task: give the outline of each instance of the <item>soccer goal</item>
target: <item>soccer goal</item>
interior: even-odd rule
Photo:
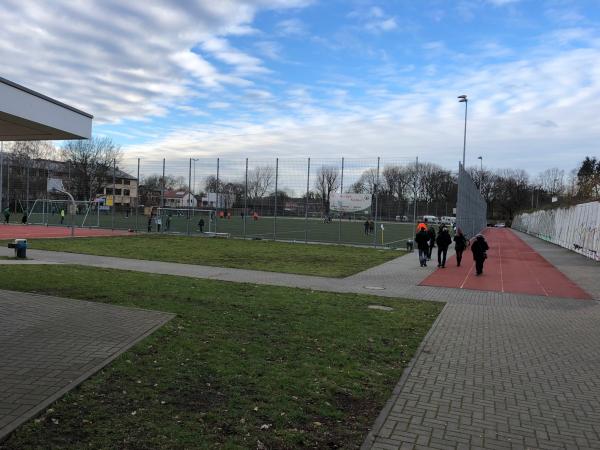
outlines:
[[[98,204],[92,201],[79,201],[44,199],[36,199],[34,203],[28,212],[28,222],[32,224],[53,225],[70,225],[70,216],[73,214],[75,225],[81,227],[100,227],[100,220]]]
[[[160,218],[161,226],[161,231],[167,232],[192,233],[214,233],[215,223],[215,211],[211,210],[194,208],[186,208],[158,207],[156,217]]]

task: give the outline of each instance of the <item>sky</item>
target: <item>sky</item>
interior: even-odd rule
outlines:
[[[464,104],[457,102],[457,95],[468,94],[467,165],[478,165],[480,155],[486,168],[523,168],[534,174],[552,166],[570,170],[587,155],[598,155],[600,100],[600,3],[596,0],[419,0],[187,0],[124,2],[119,0],[45,1],[0,0],[0,75],[95,115],[94,135],[109,136],[122,147],[126,158],[149,160],[218,157],[230,160],[316,157],[372,159],[380,155],[384,161],[426,160],[454,170],[462,156]]]

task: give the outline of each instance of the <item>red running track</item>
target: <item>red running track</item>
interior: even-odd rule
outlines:
[[[446,264],[446,268],[437,270],[423,281],[421,285],[477,290],[515,293],[554,297],[585,299],[591,299],[591,296],[568,278],[509,229],[490,228],[483,232],[490,247],[482,276],[476,276],[473,258],[469,247],[464,253],[461,267],[456,267],[456,256],[451,257]],[[437,249],[434,249],[431,262],[437,264]]]
[[[23,238],[27,239],[42,238],[62,238],[71,236],[71,228],[67,227],[31,225],[0,225],[0,240]],[[75,228],[75,237],[115,236],[132,234],[125,231],[119,230],[115,230],[79,228]]]

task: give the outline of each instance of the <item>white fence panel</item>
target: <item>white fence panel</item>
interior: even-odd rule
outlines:
[[[600,202],[596,201],[565,208],[560,208],[549,210],[543,210],[517,215],[513,222],[513,228],[527,233],[569,249],[595,260],[600,261]]]

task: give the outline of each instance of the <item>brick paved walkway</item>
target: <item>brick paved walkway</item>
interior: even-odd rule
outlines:
[[[171,318],[171,314],[161,312],[119,307],[97,303],[6,291],[0,291],[0,346],[2,362],[0,366],[0,440],[10,432],[87,378],[137,342],[151,333]]]

